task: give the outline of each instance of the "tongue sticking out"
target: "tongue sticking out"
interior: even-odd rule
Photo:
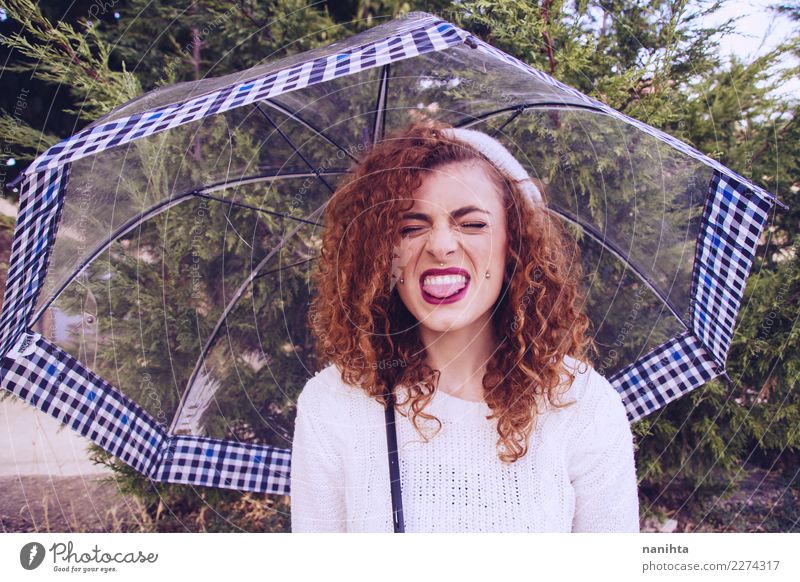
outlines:
[[[427,285],[423,286],[424,291],[433,296],[439,298],[445,298],[455,294],[466,286],[466,283],[462,282],[457,282],[453,283],[444,283]]]

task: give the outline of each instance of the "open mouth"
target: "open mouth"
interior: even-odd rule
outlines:
[[[436,275],[428,275],[424,274],[420,279],[420,288],[423,299],[428,303],[436,305],[452,303],[461,299],[467,294],[470,282],[470,277],[463,272],[458,274]]]

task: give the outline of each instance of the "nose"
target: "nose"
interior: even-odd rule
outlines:
[[[428,251],[435,260],[442,261],[444,260],[457,249],[459,242],[458,236],[449,225],[442,226],[431,228],[426,245]]]

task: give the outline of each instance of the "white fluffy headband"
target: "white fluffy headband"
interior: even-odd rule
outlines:
[[[481,153],[508,177],[517,182],[520,188],[528,198],[533,207],[543,204],[541,193],[517,159],[496,139],[480,131],[461,128],[447,128],[438,131],[449,139],[467,144]]]

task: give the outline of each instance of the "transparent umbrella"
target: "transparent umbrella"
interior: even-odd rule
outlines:
[[[564,85],[433,15],[413,13],[332,45],[234,74],[161,88],[125,104],[37,158],[23,174],[19,210],[0,325],[1,386],[64,423],[153,480],[288,495],[294,403],[313,367],[313,344],[306,324],[310,271],[319,248],[324,206],[350,167],[375,141],[415,120],[431,118],[493,134],[515,154],[545,194],[549,211],[573,226],[589,278],[588,309],[602,354],[597,367],[621,394],[632,422],[725,372],[725,360],[757,241],[776,198],[685,144]]]

